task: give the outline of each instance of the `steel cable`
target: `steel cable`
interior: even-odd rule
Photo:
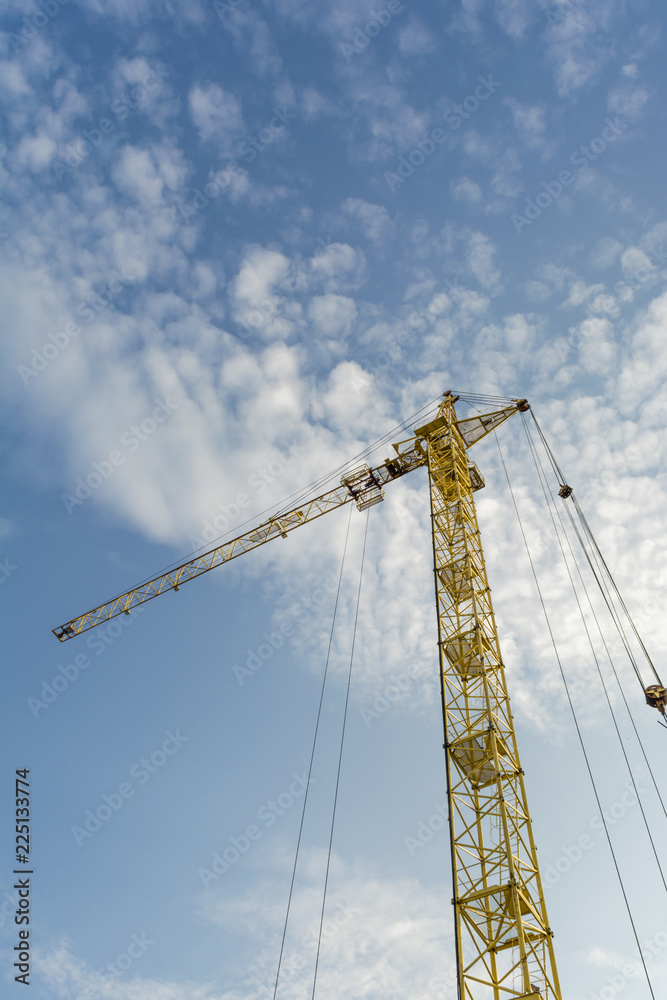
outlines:
[[[602,821],[605,833],[637,947],[651,996],[655,1000],[655,995],[627,895],[614,849],[595,780],[581,731],[551,624],[522,521],[498,438],[494,431],[501,462],[505,475],[538,594],[547,627],[564,686],[579,741]]]
[[[348,673],[344,712],[333,807],[322,904],[318,936],[316,957],[311,999],[314,1000],[320,956],[321,942],[331,857],[342,761],[347,718],[352,671],[357,629],[363,575],[370,510],[367,511],[358,590]]]
[[[329,665],[343,573],[351,523],[352,507],[350,510],[341,564],[327,652],[311,752],[306,786],[301,814],[298,836],[283,930],[273,995],[273,1000],[276,998],[291,906],[306,810],[311,781],[313,765],[321,717],[325,689]]]
[[[640,809],[647,834],[665,890],[667,890],[667,883],[632,770],[611,701],[607,685],[605,681],[588,626],[553,513],[553,498],[549,498],[546,485],[546,478],[540,458],[537,454],[525,420],[524,428],[547,507],[549,511],[559,547],[586,634],[612,719],[614,727]],[[604,638],[584,580],[574,557],[574,553],[559,512],[556,507],[556,512],[562,533],[567,541],[574,564],[579,574],[579,578],[604,644]],[[617,680],[621,685],[605,642],[605,648]],[[629,707],[624,699],[629,714]],[[662,805],[662,799],[658,793]],[[643,746],[639,741],[643,751]]]

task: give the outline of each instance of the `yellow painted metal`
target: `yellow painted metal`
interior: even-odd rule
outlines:
[[[121,614],[130,614],[132,609],[168,591],[178,591],[182,585],[225,563],[278,537],[287,538],[287,533],[353,500],[361,511],[383,499],[383,486],[413,469],[426,465],[426,453],[419,440],[412,438],[407,449],[397,451],[396,456],[373,469],[364,466],[352,470],[341,478],[341,486],[306,502],[292,510],[275,516],[251,530],[208,551],[102,604],[54,629],[53,633],[61,641],[65,641]]]
[[[457,957],[461,1000],[540,997],[544,1000],[562,1000],[529,813],[475,509],[467,448],[501,423],[500,414],[484,416],[482,420],[457,421],[453,397],[447,395],[436,419],[424,428],[430,480],[434,557],[452,857]]]
[[[562,1000],[511,712],[472,492],[484,486],[482,477],[468,455],[468,448],[527,405],[524,399],[495,412],[458,420],[453,396],[447,393],[435,419],[416,429],[413,437],[393,445],[397,455],[375,468],[357,467],[342,477],[340,486],[266,522],[54,629],[54,633],[62,642],[181,585],[324,514],[354,500],[360,511],[384,499],[383,486],[418,467],[429,466],[433,543],[453,876],[459,1000]]]

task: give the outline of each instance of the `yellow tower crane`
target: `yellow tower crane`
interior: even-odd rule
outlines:
[[[453,882],[459,1000],[562,1000],[555,957],[510,706],[473,495],[484,483],[467,450],[518,411],[529,410],[526,400],[515,399],[505,408],[459,420],[455,407],[458,397],[447,391],[434,420],[414,430],[414,436],[393,446],[397,454],[374,469],[365,465],[344,474],[339,487],[270,519],[249,531],[97,607],[53,630],[59,641],[65,641],[181,585],[238,556],[352,501],[361,511],[384,499],[384,486],[416,468],[427,466],[429,476],[440,669]]]

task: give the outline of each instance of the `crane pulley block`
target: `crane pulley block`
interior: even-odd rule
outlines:
[[[646,701],[648,705],[655,708],[664,715],[667,710],[667,689],[661,685],[655,684],[647,687],[645,690]]]

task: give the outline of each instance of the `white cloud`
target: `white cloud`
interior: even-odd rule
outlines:
[[[591,262],[594,267],[604,269],[613,265],[622,249],[622,244],[616,239],[609,237],[604,237],[599,240],[591,254]]]
[[[648,91],[644,88],[624,82],[611,88],[608,95],[607,102],[608,110],[613,114],[620,115],[625,122],[636,123],[644,116],[650,97]]]
[[[513,97],[506,97],[503,102],[511,109],[515,128],[519,137],[528,149],[543,149],[545,145],[545,107],[538,105],[523,105]]]
[[[534,301],[544,301],[553,294],[553,289],[544,282],[536,280],[532,280],[524,284],[523,289],[527,297]]]
[[[450,185],[453,197],[458,201],[465,201],[472,204],[479,203],[482,199],[482,191],[478,184],[465,175],[455,182],[451,180]]]
[[[407,24],[398,31],[398,45],[401,56],[408,57],[428,54],[436,48],[436,39],[432,33],[419,18],[412,16]]]
[[[498,153],[498,149],[496,141],[490,135],[483,135],[473,128],[468,128],[463,137],[463,147],[466,154],[477,161],[489,163],[497,157]]]
[[[562,304],[564,306],[579,306],[587,301],[592,297],[604,291],[604,285],[600,284],[591,285],[587,285],[585,281],[581,279],[577,279],[571,283],[567,298]]]
[[[57,944],[37,951],[34,956],[34,970],[41,981],[47,984],[52,996],[68,998],[81,995],[103,997],[107,1000],[219,1000],[219,993],[210,985],[191,982],[169,982],[162,979],[145,978],[130,969],[122,978],[113,973],[99,974],[85,962],[75,956],[70,942],[64,940]],[[130,940],[131,947],[136,951],[136,943]]]
[[[10,518],[0,517],[0,541],[4,541],[15,536],[18,532],[18,529],[16,525]]]
[[[156,204],[161,201],[163,190],[163,180],[150,153],[145,150],[130,146],[125,146],[121,152],[113,171],[114,179],[119,189],[125,193],[132,196],[145,204]]]
[[[482,233],[476,232],[471,235],[468,242],[468,261],[471,270],[484,289],[491,290],[497,290],[500,281],[501,273],[495,262],[496,249],[491,240]]]
[[[40,171],[49,165],[56,150],[56,143],[48,136],[43,134],[32,137],[24,137],[16,151],[17,164],[34,172]]]
[[[343,296],[329,294],[312,298],[309,305],[309,315],[317,330],[328,336],[334,336],[338,335],[344,337],[349,334],[357,314],[357,309],[353,300]]]
[[[650,273],[653,266],[650,259],[642,250],[637,247],[629,247],[621,254],[621,265],[625,275],[632,276],[641,272]]]
[[[347,865],[334,854],[331,860],[330,877],[318,972],[318,992],[325,998],[344,996],[360,1000],[395,992],[407,995],[451,987],[455,980],[453,941],[447,918],[451,888],[422,883],[414,877],[382,878],[363,864]],[[242,895],[220,891],[215,881],[198,899],[199,919],[234,937],[236,953],[243,961],[229,961],[223,971],[225,984],[168,981],[141,976],[140,959],[120,977],[102,977],[76,955],[66,939],[34,956],[34,971],[55,997],[66,997],[96,990],[109,1000],[238,1000],[239,996],[257,998],[276,980],[276,952],[285,915],[284,885],[289,876],[287,851],[262,847],[258,849],[266,870],[279,871],[277,876],[260,875]],[[290,935],[284,955],[280,986],[281,995],[295,999],[312,980],[315,959],[323,867],[326,861],[323,850],[302,853],[299,878],[290,911]],[[405,832],[415,835],[416,820]]]
[[[456,11],[453,15],[450,27],[451,32],[461,31],[471,35],[473,39],[477,39],[481,32],[480,15],[481,11],[485,4],[484,0],[461,0],[460,11]]]
[[[260,77],[276,77],[281,72],[282,62],[277,45],[267,22],[261,18],[253,7],[247,4],[237,4],[233,9],[222,8],[219,19],[225,29],[231,33],[237,47],[242,53],[251,71]]]
[[[501,0],[496,6],[496,15],[502,28],[512,39],[517,41],[523,38],[529,26],[535,15],[533,5],[526,0]]]
[[[585,87],[594,84],[599,78],[607,64],[615,57],[616,47],[611,28],[624,6],[616,0],[611,3],[601,0],[592,0],[587,4],[569,8],[566,16],[558,22],[548,27],[546,32],[547,56],[554,68],[557,93],[562,97],[571,98]]]
[[[430,982],[439,973],[439,988],[452,983],[454,963],[451,950],[451,938],[444,916],[448,889],[432,885],[426,886],[413,878],[381,879],[364,865],[347,865],[334,855],[331,864],[331,874],[318,976],[318,988],[325,998],[340,996],[355,998],[381,997],[388,994],[421,995],[428,992]],[[228,931],[234,929],[239,936],[239,946],[249,958],[229,995],[258,996],[260,989],[275,979],[276,947],[284,914],[283,885],[289,873],[286,856],[279,859],[281,879],[264,877],[247,893],[232,898],[212,889],[199,898],[203,916]],[[293,935],[285,953],[280,992],[288,998],[300,997],[313,976],[318,909],[321,903],[321,873],[326,859],[323,852],[311,851],[302,859],[301,878],[292,903],[291,915]],[[276,868],[275,850],[271,868]]]
[[[15,99],[20,97],[24,98],[32,93],[31,89],[20,66],[15,62],[2,60],[0,63],[0,87],[9,98],[10,96]]]
[[[305,118],[309,121],[315,121],[322,117],[332,115],[338,115],[339,112],[330,98],[325,97],[319,90],[312,86],[306,86],[301,93],[301,107]]]
[[[356,222],[364,236],[377,244],[386,244],[395,234],[395,227],[390,218],[387,209],[383,206],[370,203],[358,198],[347,198],[342,204],[342,210],[349,218]]]
[[[384,77],[371,72],[352,77],[348,96],[354,110],[345,130],[350,157],[354,160],[365,161],[384,161],[412,148],[427,133],[430,117],[427,111],[418,111],[408,102],[403,88],[387,83]]]
[[[619,389],[621,393],[633,393],[635,398],[643,400],[645,406],[657,396],[663,409],[662,397],[665,375],[667,371],[667,356],[664,349],[665,339],[667,335],[667,292],[652,300],[646,311],[639,316],[633,335],[629,359],[620,376]]]
[[[211,83],[204,87],[196,86],[191,89],[188,100],[191,116],[203,142],[215,137],[223,152],[230,153],[234,139],[239,139],[246,129],[242,116],[240,103],[234,95],[222,89],[218,84]]]
[[[491,181],[491,185],[495,193],[504,198],[515,198],[523,189],[523,183],[518,175],[521,170],[521,164],[517,149],[513,147],[508,147],[503,154],[495,160],[494,171]]]
[[[236,298],[251,303],[258,302],[264,299],[270,299],[273,286],[278,283],[288,270],[289,262],[285,256],[277,252],[256,247],[247,252],[233,285],[234,294]]]

